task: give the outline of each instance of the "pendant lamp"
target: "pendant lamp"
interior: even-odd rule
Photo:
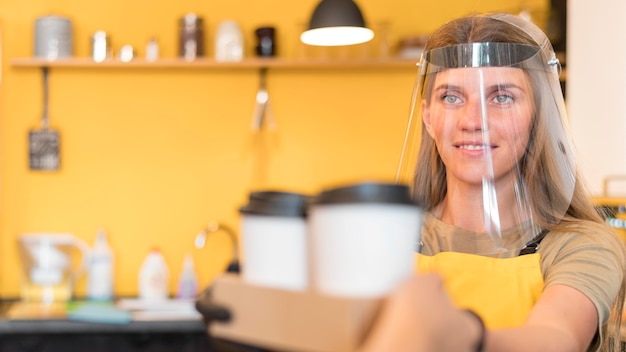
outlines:
[[[303,43],[311,45],[322,46],[338,46],[358,44],[366,42],[372,39],[374,35],[373,31],[367,28],[362,14],[356,3],[352,0],[322,0],[315,9],[309,23],[308,30],[302,33],[300,38]]]

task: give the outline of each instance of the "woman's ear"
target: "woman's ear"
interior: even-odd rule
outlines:
[[[423,99],[421,103],[422,119],[425,127],[427,131],[432,138],[434,138],[433,135],[432,126],[430,118],[430,110],[428,106],[425,101]]]

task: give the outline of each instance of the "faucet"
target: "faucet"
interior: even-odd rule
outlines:
[[[222,223],[213,220],[208,223],[207,227],[197,234],[194,240],[194,245],[199,249],[203,249],[206,242],[206,237],[210,234],[222,230],[228,234],[233,248],[233,252],[231,261],[228,265],[226,272],[236,273],[240,272],[239,256],[238,251],[238,241],[235,232],[228,226]]]

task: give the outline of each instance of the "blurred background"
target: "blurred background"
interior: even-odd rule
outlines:
[[[0,111],[0,297],[17,297],[20,283],[17,238],[24,233],[71,233],[93,245],[98,228],[104,228],[115,255],[115,293],[119,296],[136,295],[139,266],[152,247],[161,249],[173,276],[170,282],[173,290],[186,253],[192,253],[202,288],[224,269],[232,252],[229,236],[219,232],[209,235],[203,249],[194,248],[194,237],[213,219],[238,229],[239,207],[244,204],[250,190],[275,189],[312,193],[329,186],[357,180],[393,180],[399,160],[417,68],[409,57],[406,65],[328,66],[334,60],[388,60],[402,55],[401,43],[426,35],[447,20],[474,12],[501,11],[526,14],[541,27],[550,31],[550,3],[546,0],[413,1],[407,0],[357,0],[375,36],[373,42],[340,48],[313,48],[300,43],[299,38],[318,0],[211,1],[201,0],[158,1],[138,0],[1,0],[0,5],[1,56]],[[244,35],[244,57],[255,57],[255,29],[262,26],[276,27],[277,61],[318,60],[320,65],[287,65],[268,69],[267,84],[276,129],[251,130],[260,69],[252,65],[221,67],[80,66],[52,67],[49,72],[49,123],[61,135],[60,168],[56,171],[30,170],[28,162],[28,131],[40,127],[43,107],[42,71],[39,67],[14,64],[16,59],[33,57],[35,19],[44,15],[61,15],[72,20],[74,57],[90,58],[91,35],[100,30],[109,33],[114,56],[123,45],[133,45],[135,56],[143,59],[150,37],[158,40],[161,59],[178,57],[178,20],[191,11],[204,19],[206,58],[214,56],[216,28],[224,19],[238,22]],[[85,294],[84,279],[77,286],[77,295]]]

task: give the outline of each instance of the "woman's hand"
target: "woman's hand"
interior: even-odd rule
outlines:
[[[442,278],[436,274],[419,274],[413,276],[393,291],[385,301],[370,333],[361,347],[359,352],[392,351],[402,351],[421,352],[432,351],[445,352],[450,351],[459,352],[475,352],[482,336],[482,328],[478,319],[467,312],[455,308],[444,289]]]

